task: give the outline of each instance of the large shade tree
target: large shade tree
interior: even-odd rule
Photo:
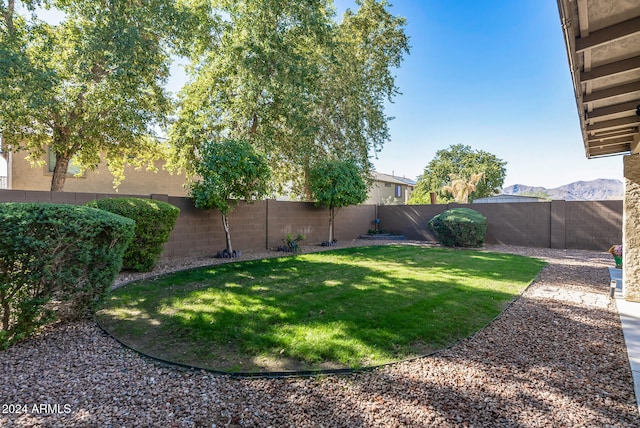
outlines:
[[[418,179],[410,200],[409,204],[427,204],[431,200],[429,195],[432,191],[437,194],[440,201],[455,201],[455,196],[460,195],[458,200],[471,202],[475,199],[494,195],[502,188],[506,174],[506,162],[492,154],[485,151],[472,149],[469,145],[457,144],[445,149],[437,151],[435,156],[425,168],[423,173]]]
[[[219,0],[213,2],[212,14],[219,16],[210,45],[197,45],[191,52],[190,78],[180,95],[179,112],[170,136],[178,165],[188,169],[201,141],[224,138],[241,138],[251,142],[257,150],[267,154],[276,182],[281,185],[292,184],[297,193],[309,196],[307,179],[311,165],[325,157],[352,158],[363,169],[370,168],[370,158],[388,138],[388,118],[384,113],[384,107],[398,92],[392,70],[399,65],[408,48],[408,40],[403,31],[404,19],[392,16],[385,1],[357,0],[358,10],[347,12],[341,22],[337,24],[331,0],[281,0]]]
[[[0,129],[6,150],[26,150],[33,164],[43,163],[48,149],[55,161],[50,190],[63,190],[69,165],[72,161],[82,169],[94,169],[104,155],[117,184],[122,178],[125,164],[153,167],[155,160],[163,156],[163,147],[156,138],[156,132],[172,110],[172,103],[164,88],[169,72],[171,47],[186,49],[186,44],[176,36],[194,33],[198,20],[185,3],[166,0],[115,1],[53,0],[46,2],[62,12],[64,17],[60,23],[50,24],[38,19],[34,8],[40,1],[0,1]],[[17,3],[32,11],[30,15],[18,13]]]

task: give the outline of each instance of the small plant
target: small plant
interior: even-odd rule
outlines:
[[[287,234],[286,240],[288,247],[293,248],[297,248],[298,246],[298,242],[299,242],[305,239],[305,236],[302,234],[298,234],[296,238],[293,238],[291,234]]]
[[[385,230],[380,228],[379,226],[381,221],[379,218],[375,218],[377,219],[373,220],[374,226],[376,228],[372,229],[369,229],[368,231],[368,235],[384,234],[385,232]]]
[[[285,245],[278,247],[278,251],[292,252],[296,253],[299,249],[299,242],[305,239],[305,236],[302,234],[298,234],[294,239],[292,234],[289,233],[283,241]]]
[[[466,208],[457,208],[445,211],[440,214],[433,217],[428,223],[429,228],[436,234],[438,239],[442,245],[449,247],[479,247],[483,245],[486,232],[487,220],[483,215],[474,210]]]
[[[383,229],[369,229],[368,231],[368,235],[374,235],[381,234],[385,234],[385,230]]]

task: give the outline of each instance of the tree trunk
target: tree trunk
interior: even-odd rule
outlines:
[[[303,190],[305,201],[310,202],[312,202],[312,197],[310,188],[309,184],[310,164],[309,157],[307,156],[304,161],[303,171],[304,177]]]
[[[15,0],[9,0],[8,2],[8,6],[6,10],[5,16],[4,16],[8,31],[8,33],[12,36],[13,36],[15,32],[15,28],[13,22],[13,18],[15,7]]]
[[[51,184],[51,191],[62,191],[66,180],[67,173],[70,160],[70,156],[61,156],[56,153],[56,162],[53,173]]]
[[[250,137],[253,138],[257,131],[258,125],[259,123],[258,118],[256,113],[255,112],[252,116],[252,122],[250,130]]]
[[[233,251],[231,242],[229,225],[228,218],[227,216],[223,214],[222,217],[222,222],[225,233],[226,243],[226,247],[229,254],[231,255]]]
[[[334,222],[335,215],[333,206],[332,208],[331,206],[330,211],[329,231],[329,243],[333,242]]]
[[[0,293],[0,301],[2,304],[2,329],[7,333],[9,329],[10,313],[10,308],[9,299],[6,295],[5,290]]]

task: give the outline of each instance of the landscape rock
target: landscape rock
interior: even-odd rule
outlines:
[[[624,340],[614,300],[609,299],[607,266],[611,265],[610,255],[604,252],[540,249],[496,246],[486,250],[524,254],[544,259],[549,263],[536,280],[501,316],[480,332],[437,354],[349,375],[296,378],[236,378],[160,364],[121,346],[89,320],[55,325],[38,336],[0,352],[0,405],[8,411],[0,413],[0,427],[166,426],[171,427],[483,427],[578,427],[638,427],[640,422]],[[199,265],[230,262],[229,259],[200,258],[160,262],[153,274]],[[246,258],[275,257],[278,253],[272,252],[247,252]],[[119,284],[140,277],[147,274],[121,274]],[[301,247],[301,252],[326,250],[317,246]],[[365,241],[341,242],[341,246],[360,245]]]

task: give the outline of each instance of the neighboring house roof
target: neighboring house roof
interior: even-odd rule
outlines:
[[[542,202],[547,201],[543,198],[531,196],[514,195],[504,194],[500,194],[492,196],[473,200],[473,203],[502,203],[535,202]]]
[[[416,185],[415,181],[404,177],[400,177],[393,175],[386,174],[377,172],[378,171],[372,171],[372,178],[376,181],[396,184],[405,185],[412,187]]]
[[[640,146],[640,2],[627,0],[557,0],[577,105],[585,151],[588,158],[618,154],[639,153]]]

